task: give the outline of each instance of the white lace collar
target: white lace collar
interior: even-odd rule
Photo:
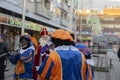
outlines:
[[[25,49],[20,49],[20,54],[22,54],[29,49],[31,49],[35,50],[34,46],[30,46],[29,48]]]

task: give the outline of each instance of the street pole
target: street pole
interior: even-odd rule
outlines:
[[[80,24],[80,38],[82,38],[82,10],[83,4],[83,0],[81,0],[81,13]]]
[[[25,24],[25,20],[26,8],[26,0],[23,0],[23,4],[22,13],[22,24],[21,35],[25,34],[24,33]]]

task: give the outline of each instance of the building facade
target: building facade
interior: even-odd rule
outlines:
[[[46,27],[49,31],[50,32],[54,30],[54,29],[58,29],[73,30],[76,28],[76,15],[74,13],[74,6],[72,2],[72,0],[26,0],[25,6],[26,4],[25,15],[25,23],[24,28],[25,26],[25,32],[32,33],[38,40],[39,38],[39,33],[42,27]],[[22,18],[23,0],[0,0],[0,34],[2,34],[3,33],[8,35],[8,42],[12,44],[10,45],[14,45],[15,36],[17,35],[21,35]]]

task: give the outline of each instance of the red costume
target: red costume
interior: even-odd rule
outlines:
[[[40,44],[39,45],[37,48],[37,52],[34,57],[34,61],[33,74],[33,78],[34,80],[38,80],[38,73],[36,69],[36,66],[39,66],[44,59],[46,55],[43,55],[41,60],[41,50],[43,46],[42,41],[39,41]],[[40,40],[42,37],[44,41],[44,39],[43,37],[48,37],[48,33],[46,28],[42,28],[42,29],[40,33]]]

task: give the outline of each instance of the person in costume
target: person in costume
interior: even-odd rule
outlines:
[[[20,80],[18,79],[22,80],[26,80],[33,79],[32,69],[33,65],[34,55],[34,51],[35,49],[31,41],[30,36],[31,35],[25,34],[21,36],[20,39],[20,44],[22,47],[19,52],[19,54],[16,54],[14,58],[12,56],[10,59],[11,63],[15,64],[16,65],[15,69],[14,78],[16,80]]]
[[[92,52],[91,51],[88,46],[82,43],[76,43],[75,47],[77,48],[82,52],[86,59],[86,64],[87,62],[86,66],[87,64],[87,75],[86,80],[94,80],[94,67],[93,69],[94,65],[94,62],[91,57]]]
[[[82,55],[78,49],[73,46],[75,45],[73,39],[70,34],[66,31],[61,29],[60,29],[53,31],[53,32],[51,36],[51,40],[55,45],[55,49],[48,54],[50,55],[46,56],[46,57],[38,70],[39,76],[40,76],[40,80],[48,80],[46,79],[51,80],[86,80],[83,78],[87,76],[82,75],[82,70],[84,66],[84,64],[82,64],[83,59],[84,60]]]
[[[48,45],[47,46],[48,40],[48,32],[46,28],[44,26],[40,32],[40,35],[39,44],[37,48],[37,53],[35,54],[34,63],[33,72],[33,76],[34,80],[37,80],[38,78],[38,73],[36,69],[36,67],[38,67],[43,61],[46,55],[47,54],[49,54],[45,51],[47,51]]]

